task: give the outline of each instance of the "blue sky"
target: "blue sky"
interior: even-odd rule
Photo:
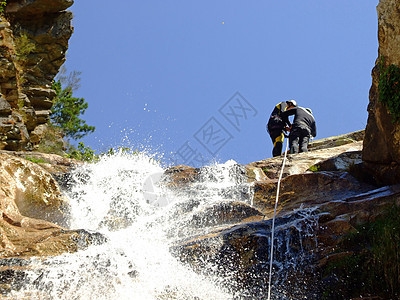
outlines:
[[[65,66],[68,71],[82,71],[81,88],[73,95],[85,98],[90,105],[83,118],[97,130],[83,139],[84,143],[100,152],[116,146],[126,146],[164,154],[164,161],[174,158],[176,163],[194,165],[213,159],[223,162],[232,158],[242,164],[271,157],[272,145],[264,127],[275,103],[294,98],[300,106],[309,107],[313,110],[317,123],[318,139],[366,128],[368,94],[371,84],[371,71],[378,53],[376,6],[379,0],[278,0],[242,0],[192,1],[162,0],[134,1],[76,0],[72,7],[75,31],[71,39]]]

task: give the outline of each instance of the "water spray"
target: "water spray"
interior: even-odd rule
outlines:
[[[272,223],[271,236],[271,243],[270,260],[269,277],[268,298],[266,299],[270,300],[271,292],[272,269],[273,257],[274,236],[274,234],[276,213],[279,196],[280,186],[281,180],[283,175],[283,171],[285,166],[287,155],[289,141],[287,139],[286,143],[286,147],[285,149],[283,163],[281,168],[280,175],[278,180],[276,196],[275,205]]]

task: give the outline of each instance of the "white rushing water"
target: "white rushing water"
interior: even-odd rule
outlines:
[[[85,165],[72,174],[73,184],[67,194],[71,204],[70,228],[87,230],[101,233],[108,241],[77,252],[43,260],[38,259],[33,261],[31,270],[28,274],[28,284],[21,290],[13,293],[14,298],[27,297],[46,299],[231,299],[235,296],[220,284],[221,280],[215,275],[200,275],[171,254],[170,248],[186,238],[207,231],[205,226],[188,225],[195,214],[214,202],[236,200],[251,201],[251,188],[237,164],[233,161],[204,168],[194,190],[177,192],[156,183],[162,176],[164,170],[156,160],[144,154],[120,154],[110,157],[104,157],[97,163]]]

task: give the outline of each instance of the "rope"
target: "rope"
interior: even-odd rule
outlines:
[[[285,149],[283,162],[278,181],[276,196],[275,205],[272,223],[271,238],[271,245],[270,258],[269,279],[268,298],[266,299],[270,300],[271,292],[272,269],[273,257],[274,236],[275,224],[275,219],[278,201],[279,197],[280,185],[283,174],[284,167],[286,162],[288,147],[289,143],[287,139],[286,144],[286,149]]]

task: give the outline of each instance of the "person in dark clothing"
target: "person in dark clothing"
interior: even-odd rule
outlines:
[[[287,108],[289,103],[292,105],[297,106],[296,101],[292,100],[284,101],[277,104],[271,114],[267,126],[267,130],[272,140],[273,144],[273,152],[272,150],[273,157],[280,156],[282,151],[282,147],[284,138],[284,134],[286,131],[286,126],[290,127],[291,123],[289,121],[287,117],[285,122],[281,117],[281,115]]]
[[[294,115],[294,118],[292,126],[290,130],[289,139],[290,151],[291,153],[308,152],[307,147],[311,136],[314,137],[316,136],[316,124],[311,109],[302,107],[288,106],[287,110],[282,113],[281,117],[284,122],[288,122],[288,118],[290,115]]]

